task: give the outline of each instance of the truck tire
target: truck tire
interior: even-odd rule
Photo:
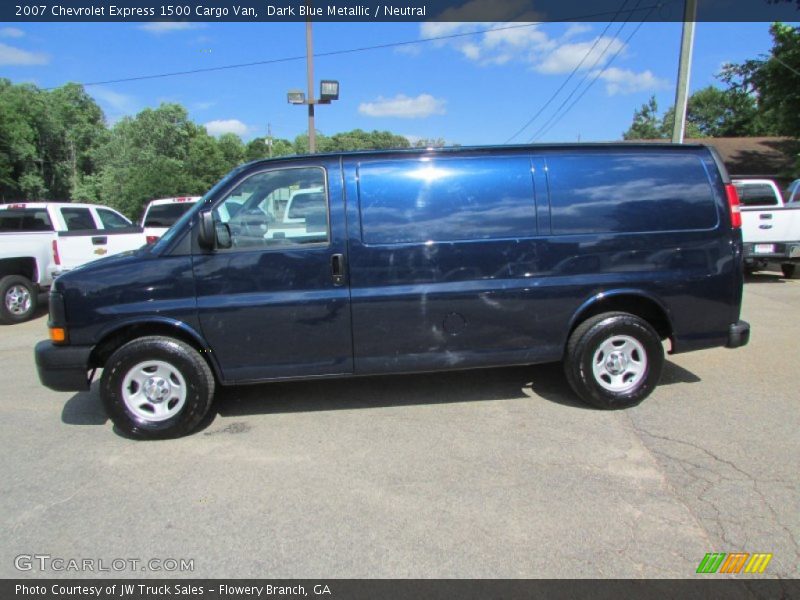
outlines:
[[[800,278],[800,268],[794,263],[783,263],[781,266],[782,273],[784,278],[789,279],[793,279]]]
[[[570,337],[565,355],[564,366],[567,379],[571,387],[584,402],[601,409],[622,409],[637,405],[653,391],[660,378],[664,360],[663,348],[658,334],[649,323],[634,315],[622,312],[609,312],[589,318],[578,326]]]
[[[209,411],[214,396],[215,380],[209,366],[196,350],[184,342],[169,337],[147,336],[127,343],[114,352],[105,365],[100,385],[101,398],[109,417],[119,430],[132,437],[143,439],[162,439],[178,437],[188,434],[197,427]]]
[[[29,320],[35,312],[38,306],[38,289],[28,278],[18,275],[8,275],[0,279],[0,323],[11,324],[18,323]]]

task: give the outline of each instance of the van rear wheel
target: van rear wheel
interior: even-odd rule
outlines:
[[[663,349],[659,335],[648,322],[632,314],[620,312],[609,312],[592,317],[580,324],[570,336],[564,362],[565,373],[571,387],[582,400],[598,408],[607,409],[622,409],[637,405],[651,393],[659,381],[664,361]]]
[[[124,345],[111,355],[104,368],[100,386],[102,400],[109,417],[120,430],[131,437],[146,439],[161,439],[178,437],[189,433],[197,427],[209,411],[214,394],[215,382],[209,366],[196,350],[184,342],[169,337],[151,336],[137,339]]]

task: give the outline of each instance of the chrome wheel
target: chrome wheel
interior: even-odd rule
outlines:
[[[597,383],[606,390],[617,393],[624,393],[634,389],[643,379],[647,370],[647,355],[642,344],[633,337],[625,335],[615,335],[603,341],[595,352],[593,358],[593,374]]]
[[[12,286],[6,291],[5,298],[5,305],[7,309],[12,315],[19,316],[25,315],[31,309],[32,303],[31,293],[29,289],[22,285],[17,284]]]
[[[128,410],[139,419],[151,422],[160,422],[172,418],[180,412],[186,402],[187,392],[186,382],[180,371],[168,362],[156,360],[140,362],[131,368],[124,377],[122,385],[122,394],[123,400]]]

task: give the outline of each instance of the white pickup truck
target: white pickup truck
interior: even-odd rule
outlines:
[[[769,263],[779,264],[785,278],[794,278],[800,276],[800,202],[785,204],[776,182],[765,179],[733,180],[740,199],[742,220],[742,231],[744,246],[745,269],[751,271],[766,268]]]
[[[101,257],[139,248],[145,244],[145,236],[141,228],[135,226],[121,214],[107,207],[73,203],[24,202],[0,205],[0,323],[17,323],[31,318],[37,307],[39,293],[48,289],[54,278],[61,273]]]

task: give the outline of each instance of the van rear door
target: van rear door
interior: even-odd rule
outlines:
[[[195,248],[193,258],[199,318],[204,336],[212,348],[226,381],[237,382],[284,378],[353,373],[353,365],[344,206],[339,161],[333,159],[254,167],[242,173],[230,183],[223,197],[213,206],[214,222],[228,224],[232,240],[231,248],[208,251]],[[320,187],[318,202],[306,206],[302,218],[288,226],[283,213],[293,190]]]

